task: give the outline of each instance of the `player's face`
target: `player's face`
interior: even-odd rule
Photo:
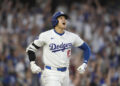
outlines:
[[[58,21],[59,21],[57,26],[60,28],[65,29],[67,25],[66,22],[67,24],[65,16],[60,16],[59,18],[58,16]]]

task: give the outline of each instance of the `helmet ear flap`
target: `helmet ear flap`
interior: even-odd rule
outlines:
[[[56,19],[52,19],[52,26],[54,27],[58,24],[58,20]]]
[[[59,21],[56,19],[56,24],[55,27],[57,25]]]

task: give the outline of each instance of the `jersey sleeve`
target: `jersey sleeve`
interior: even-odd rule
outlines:
[[[37,39],[35,40],[33,41],[35,42],[33,42],[36,46],[41,47],[45,44],[45,38],[44,34],[41,33]]]
[[[77,47],[81,46],[84,42],[78,35],[75,35],[73,46],[76,47]]]

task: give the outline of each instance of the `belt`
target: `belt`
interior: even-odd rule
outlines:
[[[50,70],[55,69],[55,70],[63,72],[67,70],[67,67],[55,68],[50,67],[52,66],[46,66],[44,67]]]

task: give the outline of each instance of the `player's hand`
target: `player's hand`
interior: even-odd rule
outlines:
[[[77,68],[77,69],[81,75],[82,74],[84,73],[86,68],[87,68],[87,64],[85,63],[82,64],[82,65]]]
[[[32,73],[39,74],[37,73],[41,72],[41,68],[35,64],[35,61],[31,61],[30,64],[30,66]]]

